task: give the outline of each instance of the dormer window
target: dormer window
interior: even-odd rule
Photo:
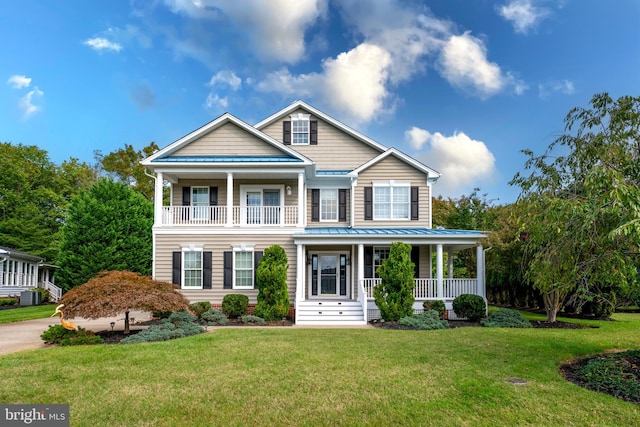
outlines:
[[[308,145],[310,140],[309,136],[310,124],[310,115],[300,113],[289,116],[291,117],[292,145]]]

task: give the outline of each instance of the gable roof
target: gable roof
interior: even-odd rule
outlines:
[[[321,111],[301,100],[297,100],[288,106],[254,125],[255,129],[263,129],[263,128],[301,108],[311,113],[315,116],[327,122],[356,139],[382,152],[388,150],[388,147],[381,144]]]
[[[212,121],[186,135],[141,161],[142,165],[149,166],[160,163],[164,164],[177,162],[181,163],[185,162],[192,163],[219,161],[219,159],[214,159],[215,156],[181,156],[171,157],[171,154],[183,148],[203,136],[228,123],[232,123],[253,136],[274,147],[283,153],[283,156],[259,156],[248,159],[238,158],[234,160],[230,160],[232,156],[225,156],[225,160],[236,162],[244,160],[249,160],[253,162],[261,160],[269,162],[276,158],[279,162],[285,159],[292,159],[283,161],[292,161],[308,165],[314,163],[303,155],[284,145],[250,125],[229,113],[225,113]]]
[[[392,155],[427,175],[428,181],[435,182],[441,175],[440,173],[409,156],[394,148],[391,148],[350,172],[350,175],[357,177],[359,173],[376,164],[387,157]]]

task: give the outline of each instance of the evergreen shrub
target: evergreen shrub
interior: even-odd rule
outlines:
[[[228,294],[224,296],[222,303],[222,311],[230,318],[237,318],[247,313],[249,300],[247,296],[242,294]]]
[[[129,344],[145,342],[162,341],[194,335],[204,332],[204,329],[196,323],[196,317],[185,311],[172,313],[167,319],[163,319],[159,325],[153,325],[147,329],[130,336],[120,341],[123,344]]]
[[[261,325],[265,323],[264,319],[260,317],[252,315],[246,315],[241,317],[241,319],[242,323],[254,325]]]
[[[466,318],[470,321],[475,322],[486,316],[486,305],[483,298],[479,295],[467,294],[462,294],[455,298],[452,303],[454,311],[458,317]]]
[[[413,305],[415,301],[413,290],[415,286],[414,275],[414,270],[415,264],[410,260],[411,245],[400,242],[393,242],[390,250],[389,257],[378,267],[377,272],[382,281],[374,287],[374,296],[377,307],[379,308],[381,317],[386,321],[397,321],[401,318],[413,315]]]
[[[286,253],[282,247],[278,245],[273,245],[266,248],[257,269],[256,274],[258,289],[257,303],[254,311],[255,315],[269,321],[279,320],[288,314],[290,306],[288,291],[287,281],[288,259]]]
[[[517,328],[531,328],[531,324],[528,320],[524,319],[519,311],[507,309],[501,309],[496,312],[492,313],[486,318],[481,320],[481,325],[485,327]]]
[[[427,330],[446,329],[450,326],[446,320],[441,320],[437,311],[433,310],[428,310],[421,313],[401,318],[398,322],[399,324],[422,330]]]
[[[218,325],[224,325],[228,323],[228,319],[226,315],[220,310],[211,308],[202,314],[201,318],[206,324],[211,326]]]
[[[208,301],[200,301],[189,305],[189,311],[195,315],[198,319],[200,319],[204,313],[211,309],[211,303]]]
[[[446,312],[446,308],[445,303],[441,300],[427,300],[423,302],[423,307],[425,311],[431,310],[435,310],[439,315],[440,319],[443,319]]]
[[[41,334],[41,339],[47,344],[57,344],[65,346],[73,345],[96,344],[104,343],[104,340],[93,332],[80,327],[76,330],[68,330],[59,324],[54,325],[50,325],[47,330]]]

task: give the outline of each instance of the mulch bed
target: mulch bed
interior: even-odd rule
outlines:
[[[561,329],[575,329],[596,328],[598,327],[578,324],[568,322],[558,321],[552,323],[541,321],[531,321],[532,328]],[[373,321],[369,323],[378,328],[384,329],[401,330],[415,330],[415,328],[400,324],[397,322],[389,322]],[[470,327],[481,327],[480,322],[473,322],[461,320],[449,320],[449,328]]]

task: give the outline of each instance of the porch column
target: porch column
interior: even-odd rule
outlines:
[[[300,172],[302,173],[298,173],[298,192],[297,211],[298,219],[297,223],[298,227],[303,227],[306,217],[305,213],[306,213],[304,206],[305,196],[304,173]]]
[[[485,274],[484,269],[485,268],[484,261],[484,253],[482,244],[476,247],[477,261],[477,295],[484,296],[484,278]]]
[[[362,284],[364,279],[364,244],[358,244],[358,250],[357,279],[358,299],[363,301],[364,307],[362,308],[366,310],[367,298],[365,295],[359,295],[363,288]]]
[[[304,293],[304,271],[306,263],[304,253],[304,246],[301,244],[297,244],[296,248],[297,248],[296,286],[296,295],[295,300],[296,302],[295,307],[297,308],[299,302],[303,301]]]
[[[436,268],[437,290],[437,298],[444,298],[443,269],[443,244],[437,244],[436,249]]]
[[[451,248],[448,248],[447,253],[448,257],[447,262],[447,276],[448,278],[452,278],[454,277],[453,268],[453,252]]]
[[[162,225],[163,211],[163,172],[157,172],[156,174],[154,192],[154,214],[155,212],[154,223],[157,228]]]
[[[227,175],[227,192],[226,199],[227,197],[226,210],[226,227],[231,227],[233,224],[233,173],[228,172]]]

